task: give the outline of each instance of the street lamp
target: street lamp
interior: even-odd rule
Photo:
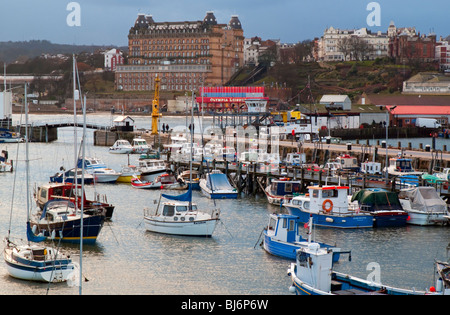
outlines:
[[[385,176],[386,184],[388,184],[388,144],[388,129],[389,125],[390,117],[389,118],[390,111],[394,110],[397,106],[395,105],[388,109],[386,106],[386,147],[385,166]]]

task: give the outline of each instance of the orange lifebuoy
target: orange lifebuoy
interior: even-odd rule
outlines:
[[[330,212],[333,208],[333,203],[330,199],[326,199],[323,203],[322,206],[323,210],[327,212]],[[328,208],[327,205],[327,204],[329,204]]]

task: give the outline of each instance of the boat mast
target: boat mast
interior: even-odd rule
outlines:
[[[190,166],[189,183],[190,187],[187,189],[192,189],[192,167],[193,151],[194,131],[193,109],[194,105],[194,92],[192,89],[192,95],[191,114],[191,131],[190,129],[191,137],[191,141],[190,160]],[[192,197],[189,201],[189,210],[192,210]]]
[[[25,96],[24,101],[25,99],[25,131],[26,151],[26,156],[25,160],[26,166],[26,191],[27,219],[27,223],[29,220],[30,205],[29,194],[29,146],[28,125],[28,112],[27,91],[27,83],[25,83],[24,92]]]

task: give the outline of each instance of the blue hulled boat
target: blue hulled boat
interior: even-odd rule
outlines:
[[[287,272],[292,281],[292,285],[289,289],[289,291],[298,295],[444,295],[449,294],[449,291],[444,289],[443,285],[437,281],[436,289],[433,291],[420,291],[413,289],[411,290],[389,286],[367,279],[367,280],[355,277],[348,274],[333,271],[333,253],[329,250],[325,248],[321,248],[319,244],[311,242],[308,245],[297,250],[296,263],[292,263]]]
[[[205,178],[200,179],[200,187],[203,194],[212,199],[237,199],[237,190],[230,183],[226,175],[217,170],[213,170],[211,173],[207,173]]]
[[[81,223],[83,223],[83,244],[95,243],[104,223],[106,210],[103,208],[98,208],[91,214],[84,213],[81,218],[81,211],[77,210],[73,202],[66,200],[50,200],[45,205],[42,211],[38,211],[31,217],[30,224],[33,234],[37,235],[41,235],[48,238],[59,240],[69,243],[79,243],[81,235]]]
[[[369,228],[373,227],[373,217],[369,212],[361,211],[356,205],[349,205],[347,192],[348,186],[308,186],[309,194],[300,195],[293,198],[290,202],[282,205],[288,210],[291,215],[297,216],[300,222],[305,223],[312,217],[314,226],[340,228]]]
[[[269,218],[268,228],[264,230],[264,236],[263,247],[270,254],[292,260],[296,260],[296,250],[302,247],[307,246],[312,234],[312,222],[310,222],[305,226],[299,221],[297,216],[286,214],[271,214]],[[333,252],[333,262],[337,262],[339,260],[341,249],[336,247],[337,246],[323,243],[319,243],[321,247],[329,249]],[[304,238],[300,233],[301,229],[306,227],[308,230],[308,238]]]
[[[371,188],[369,189],[363,189],[353,194],[351,201],[354,205],[359,207],[362,211],[366,211],[372,215],[374,219],[374,227],[401,227],[406,225],[408,218],[408,213],[404,211],[401,204],[397,193],[377,188]]]

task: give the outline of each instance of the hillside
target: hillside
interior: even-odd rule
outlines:
[[[109,46],[85,45],[77,45],[55,44],[45,40],[30,40],[32,41],[14,42],[10,41],[6,42],[0,42],[0,63],[5,63],[22,62],[34,58],[43,54],[70,54],[74,53],[77,54],[83,52],[94,52],[99,49],[111,48]],[[127,50],[127,47],[120,47],[120,49]]]
[[[322,94],[347,94],[350,98],[355,100],[363,93],[396,93],[401,91],[403,82],[419,72],[426,71],[436,70],[435,64],[420,64],[416,63],[404,64],[396,64],[388,58],[371,61],[365,61],[359,62],[355,61],[347,62],[323,63],[312,62],[293,64],[278,64],[272,67],[266,72],[265,76],[259,79],[254,85],[265,83],[266,85],[272,83],[288,87],[292,89],[294,102],[309,102],[308,98],[310,95],[309,90],[305,88],[309,82],[312,95],[316,101]]]

